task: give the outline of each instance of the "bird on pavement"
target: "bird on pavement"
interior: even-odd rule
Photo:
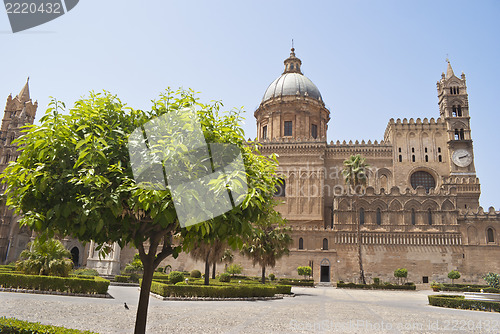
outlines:
[[[125,309],[129,310],[129,308],[126,302],[124,304]]]

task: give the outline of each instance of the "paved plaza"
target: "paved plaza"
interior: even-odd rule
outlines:
[[[374,291],[326,288],[294,288],[295,297],[286,297],[280,300],[262,301],[162,301],[154,298],[150,299],[147,333],[331,333],[500,333],[500,315],[496,313],[439,308],[428,305],[427,296],[432,291]],[[137,287],[126,287],[110,286],[109,292],[114,298],[107,299],[0,292],[0,316],[15,317],[19,319],[72,328],[90,330],[100,333],[133,333],[135,317],[139,293]],[[123,308],[124,301],[130,306],[130,311]]]

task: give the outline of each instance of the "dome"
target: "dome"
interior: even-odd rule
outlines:
[[[322,101],[322,98],[318,88],[316,86],[309,78],[300,73],[289,72],[285,72],[278,78],[271,83],[267,89],[264,95],[262,102],[266,101],[270,99],[285,96],[308,96],[315,99]]]

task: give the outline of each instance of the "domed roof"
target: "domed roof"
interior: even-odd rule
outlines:
[[[284,73],[270,84],[265,93],[263,98],[263,102],[272,98],[295,95],[306,96],[323,101],[319,90],[313,82],[307,77],[300,73]]]
[[[284,61],[285,69],[282,75],[271,83],[265,93],[262,102],[264,102],[270,99],[285,96],[307,96],[322,101],[322,98],[318,88],[316,86],[310,79],[303,75],[300,68],[302,63],[300,59],[295,56],[295,48],[291,49],[290,57]]]

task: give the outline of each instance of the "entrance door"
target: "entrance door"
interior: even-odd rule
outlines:
[[[321,261],[320,266],[320,282],[330,282],[330,267],[331,269],[330,261],[326,258],[325,258]]]
[[[330,266],[321,265],[320,278],[320,282],[330,282]]]

